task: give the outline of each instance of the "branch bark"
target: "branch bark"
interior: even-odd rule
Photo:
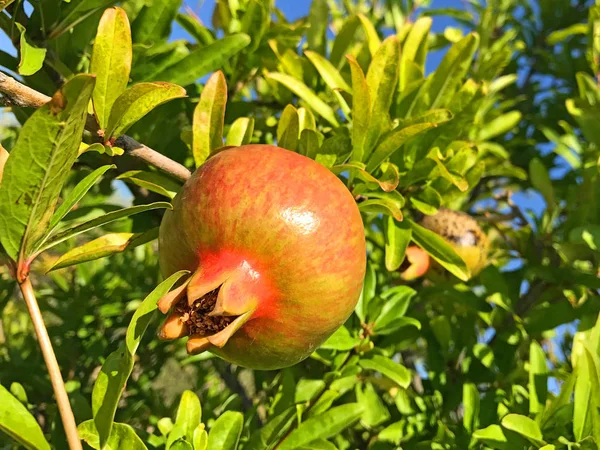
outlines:
[[[57,360],[45,325],[29,278],[26,278],[24,282],[19,285],[31,318],[48,371],[65,431],[70,450],[82,450],[81,442],[78,434],[76,422],[71,407]]]
[[[184,166],[174,161],[151,148],[138,142],[134,139],[128,136],[122,136],[114,143],[125,150],[129,155],[146,163],[182,181],[186,181],[191,176],[191,172]],[[3,96],[4,103],[8,105],[13,105],[23,107],[31,107],[38,108],[50,101],[51,97],[37,91],[28,87],[0,71],[0,92]],[[95,120],[88,120],[85,128],[93,133],[97,133],[97,125]]]

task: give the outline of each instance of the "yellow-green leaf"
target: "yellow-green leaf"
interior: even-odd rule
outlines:
[[[105,139],[113,137],[118,137],[125,133],[127,129],[156,107],[173,99],[186,97],[186,92],[184,88],[173,84],[162,82],[154,82],[150,83],[139,83],[124,91],[116,100],[111,110],[106,130]]]
[[[117,7],[113,7],[106,10],[101,18],[94,43],[90,72],[96,75],[96,83],[92,97],[95,114],[101,129],[106,128],[112,106],[126,88],[131,70],[132,56],[131,30],[127,16],[124,10]]]
[[[332,108],[319,98],[313,91],[300,81],[288,75],[277,72],[271,72],[265,75],[268,78],[276,81],[280,83],[290,90],[306,103],[311,109],[329,122],[333,127],[338,127],[339,123]]]
[[[207,82],[201,95],[200,100],[194,111],[193,124],[193,143],[192,147],[194,159],[197,167],[204,163],[212,151],[219,147],[223,146],[223,134],[224,118],[227,99],[227,87],[224,75],[220,70],[213,74]]]
[[[238,146],[245,145],[250,143],[253,135],[254,127],[254,118],[240,117],[233,122],[227,134],[225,142],[225,146]]]
[[[296,108],[291,105],[287,105],[283,111],[279,120],[277,130],[277,138],[278,146],[292,151],[296,151],[299,134],[299,117]]]
[[[25,76],[29,76],[34,74],[42,68],[46,53],[46,48],[39,48],[34,46],[27,41],[25,34],[26,30],[20,23],[16,22],[15,23],[20,32],[20,61],[18,67],[18,73]]]
[[[352,104],[352,143],[353,147],[351,160],[361,162],[364,160],[366,139],[371,120],[371,97],[365,76],[359,64],[353,56],[349,55],[347,57],[349,62],[352,76],[353,99]]]

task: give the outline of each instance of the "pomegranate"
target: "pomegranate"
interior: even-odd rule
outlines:
[[[185,268],[193,274],[182,284],[160,300],[158,306],[163,313],[170,313],[158,334],[163,340],[188,336],[187,351],[192,355],[208,350],[231,362],[248,368],[268,370],[291,366],[306,358],[346,321],[357,303],[362,287],[366,263],[366,250],[363,223],[353,197],[340,180],[322,165],[302,155],[270,145],[248,145],[221,151],[212,157],[191,176],[173,201],[173,210],[166,213],[160,227],[159,242],[161,271],[165,277]]]

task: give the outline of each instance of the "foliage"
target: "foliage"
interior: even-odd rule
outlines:
[[[242,449],[597,449],[600,445],[600,305],[598,301],[600,252],[600,87],[600,6],[586,0],[509,0],[468,3],[467,9],[433,10],[415,0],[360,1],[312,0],[308,16],[290,22],[270,0],[218,0],[208,28],[190,11],[181,12],[181,1],[42,0],[38,2],[0,1],[0,27],[18,50],[18,59],[0,50],[0,66],[52,101],[37,109],[0,83],[2,98],[21,125],[2,127],[0,157],[0,359],[0,441],[4,448],[67,448],[62,423],[18,285],[32,278],[83,441],[92,449]],[[283,371],[258,372],[232,366],[210,355],[186,356],[183,341],[167,343],[156,340],[155,301],[177,281],[178,274],[164,281],[159,278],[155,238],[162,213],[183,183],[181,165],[194,169],[223,146],[271,142],[316,160],[341,177],[355,197],[363,216],[368,248],[368,269],[360,302],[349,321],[306,361]],[[417,224],[419,214],[434,214],[441,206],[470,212],[483,223],[493,243],[488,267],[475,278],[448,242]],[[399,272],[409,242],[419,245],[446,270],[445,276],[402,282]],[[449,16],[457,26],[434,33],[432,23]],[[191,40],[168,40],[174,24],[186,30]],[[517,200],[532,195],[542,207],[534,213]],[[434,71],[429,66],[440,50],[444,55]],[[124,201],[125,185],[133,200]]]

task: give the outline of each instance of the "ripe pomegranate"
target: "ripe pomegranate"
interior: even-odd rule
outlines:
[[[188,336],[187,353],[194,354],[208,350],[233,363],[250,368],[268,370],[291,366],[306,358],[326,340],[352,313],[361,292],[366,264],[366,250],[363,223],[353,197],[340,180],[322,165],[302,155],[270,145],[248,145],[221,151],[211,158],[192,175],[174,200],[173,210],[167,212],[161,224],[159,238],[161,271],[165,277],[185,268],[193,273],[185,282],[160,300],[158,306],[163,313],[171,312],[158,335],[165,340]]]

